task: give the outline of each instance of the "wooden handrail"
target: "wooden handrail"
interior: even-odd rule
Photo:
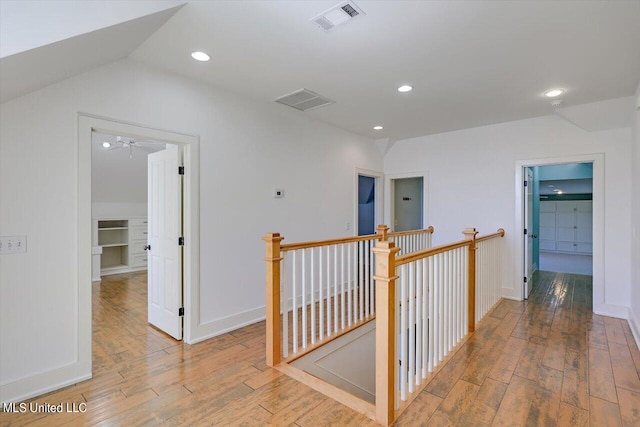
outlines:
[[[408,254],[400,256],[396,258],[396,266],[405,264],[424,258],[454,249],[462,247],[467,246],[471,243],[468,241],[464,240],[448,244],[438,246],[421,251]]]
[[[294,243],[286,244],[281,246],[281,251],[290,251],[315,247],[328,246],[337,244],[350,243],[369,240],[379,239],[381,237],[377,234],[370,234],[372,235],[356,236],[344,238],[338,238],[323,240]]]
[[[478,242],[491,239],[497,237],[504,237],[505,233],[505,229],[501,228],[495,233],[479,237],[476,238],[476,242]]]
[[[432,225],[426,229],[412,230],[397,232],[387,233],[388,227],[385,225],[378,225],[378,233],[368,235],[347,237],[343,238],[337,238],[322,240],[293,243],[281,245],[281,252],[317,247],[356,242],[370,240],[385,240],[389,237],[395,237],[405,235],[416,234],[419,232],[426,232],[433,233],[434,229]]]
[[[434,231],[434,227],[432,226],[427,227],[429,228],[424,229],[406,230],[408,231],[393,232],[387,233],[388,238],[389,237],[394,237],[406,235],[416,234],[419,232],[429,233],[433,233]]]

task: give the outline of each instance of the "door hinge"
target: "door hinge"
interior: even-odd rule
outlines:
[[[178,245],[180,246],[184,246],[184,237],[179,237],[178,240]]]
[[[184,307],[180,307],[182,308],[179,308],[178,313],[179,316],[184,316]]]
[[[179,166],[178,169],[178,173],[179,175],[183,175],[185,174],[185,170],[184,166]]]
[[[528,185],[528,181],[525,180],[524,182],[524,186],[527,187]]]
[[[527,277],[524,277],[524,283],[527,283]]]
[[[525,227],[524,231],[524,235],[527,235],[528,233],[527,229]]]

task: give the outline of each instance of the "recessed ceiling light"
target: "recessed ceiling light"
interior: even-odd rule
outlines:
[[[545,96],[552,98],[555,97],[562,95],[564,92],[564,90],[562,89],[553,89],[546,92],[545,91]]]
[[[563,192],[564,191],[560,190],[556,193],[559,194],[563,194]]]
[[[551,187],[552,188],[556,186],[552,185],[548,185],[548,187]]]
[[[107,148],[109,148],[111,145],[111,143],[107,142],[103,142],[102,145],[102,147]]]
[[[372,128],[375,130],[382,130],[383,128],[383,126],[377,125]]]
[[[403,93],[411,91],[413,88],[412,86],[408,85],[403,85],[397,88],[398,92],[402,92]]]
[[[210,56],[207,54],[203,52],[199,51],[196,51],[191,53],[192,58],[198,61],[205,62],[210,60]]]

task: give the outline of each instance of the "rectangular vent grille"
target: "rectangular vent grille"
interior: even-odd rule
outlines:
[[[328,31],[337,26],[365,14],[353,1],[345,1],[329,9],[314,17],[310,20],[323,30]]]
[[[301,89],[288,95],[285,95],[274,100],[274,101],[291,107],[301,111],[305,111],[331,104],[336,102],[307,89]]]
[[[341,9],[351,17],[353,18],[354,17],[358,15],[359,15],[358,11],[353,8],[350,4],[347,4],[341,7]]]

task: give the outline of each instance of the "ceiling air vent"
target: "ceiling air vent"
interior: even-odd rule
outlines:
[[[305,111],[334,103],[336,102],[307,89],[301,89],[290,94],[285,95],[274,100],[274,101],[291,107],[301,111]]]
[[[327,10],[311,19],[317,26],[326,31],[330,30],[336,26],[342,24],[365,14],[353,1],[345,1]]]

